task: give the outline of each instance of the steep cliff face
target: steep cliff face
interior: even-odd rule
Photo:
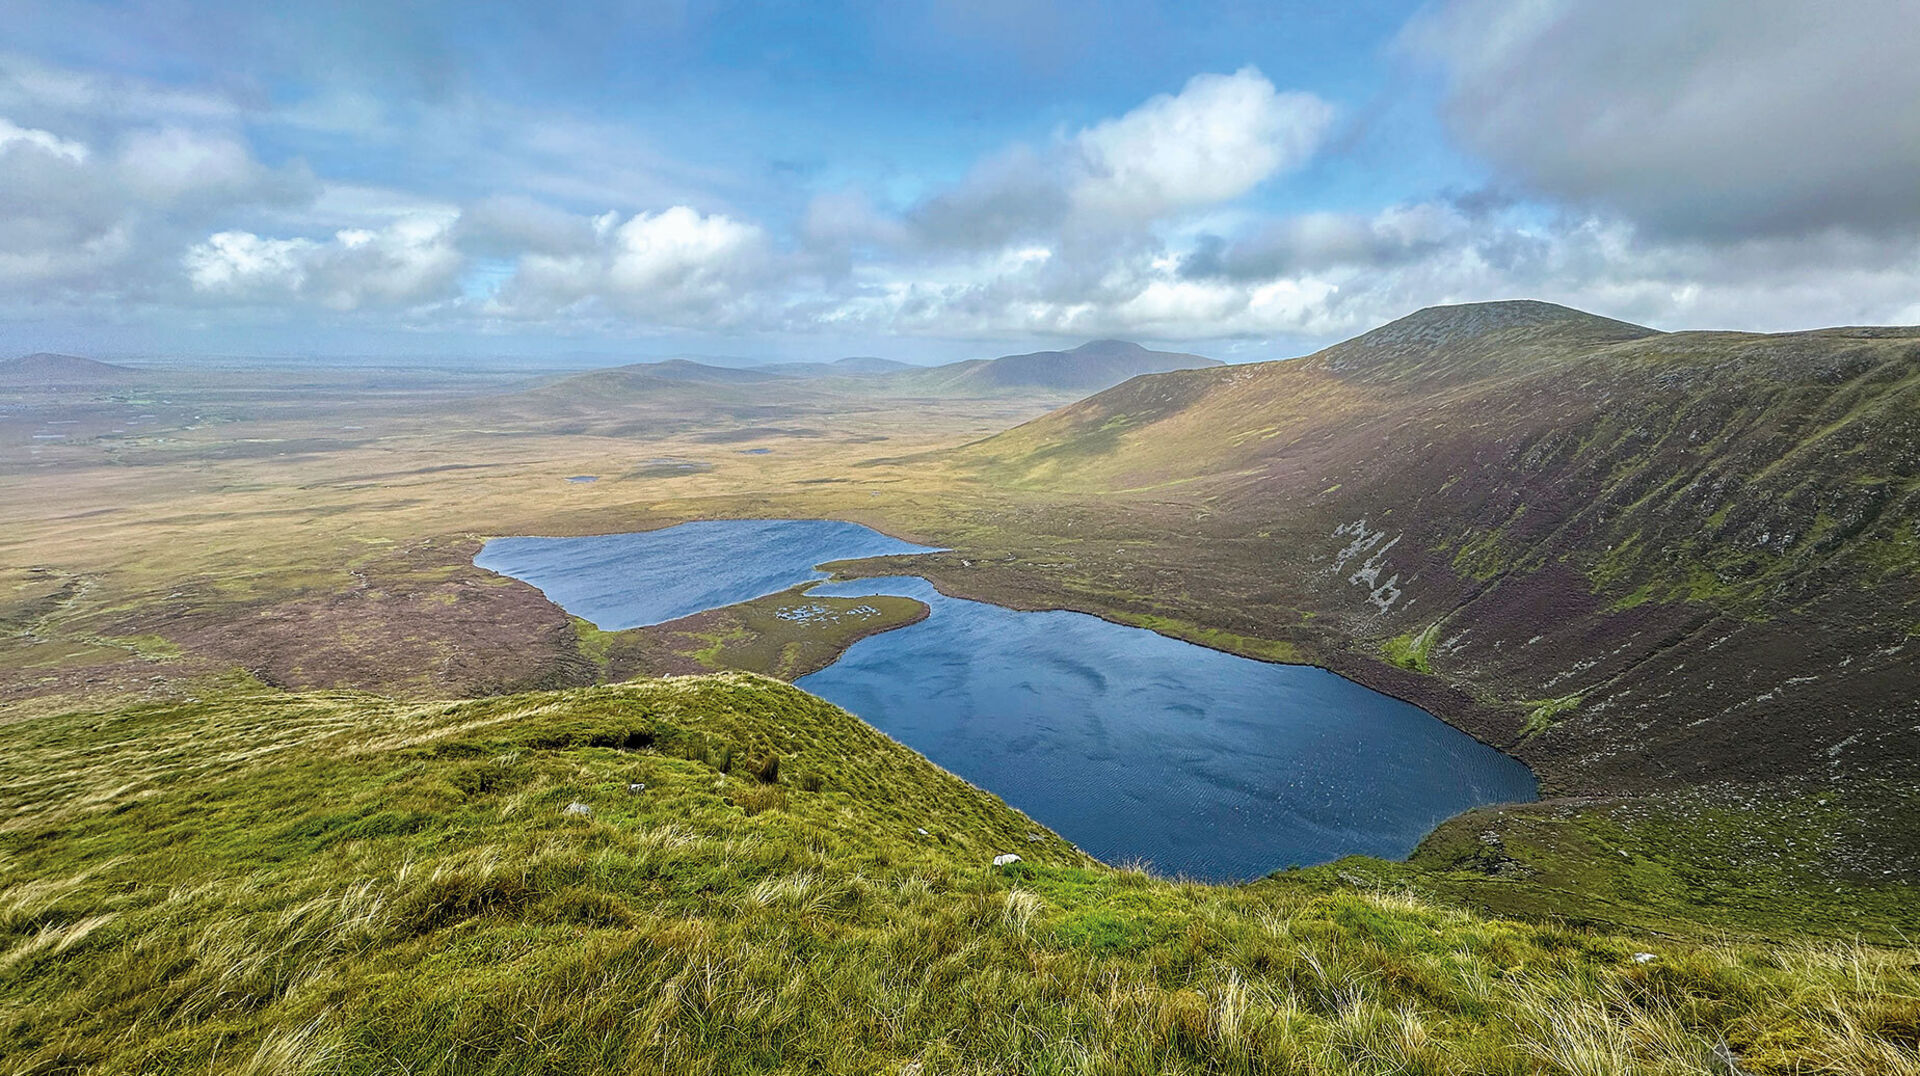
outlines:
[[[1838,329],[1792,334],[1662,333],[1537,302],[1429,309],[1299,361],[1143,377],[967,450],[961,463],[1001,487],[1088,498],[1075,534],[1085,538],[1131,514],[1171,521],[1160,535],[1133,535],[1101,570],[1172,615],[1258,637],[1291,641],[1322,662],[1401,693],[1529,759],[1558,791],[1614,791],[1724,778],[1879,771],[1920,758],[1920,520],[1920,329]],[[1174,565],[1178,588],[1148,579]]]

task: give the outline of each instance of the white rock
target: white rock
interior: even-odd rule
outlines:
[[[1644,952],[1639,952],[1632,955],[1633,962],[1644,964],[1652,961],[1656,959],[1655,954]]]
[[[1009,865],[1015,863],[1021,862],[1022,858],[1016,854],[1007,853],[995,856],[991,863],[995,867],[1000,867]]]
[[[563,814],[567,816],[586,818],[592,816],[591,807],[581,802],[576,801],[568,804],[563,810]]]
[[[641,782],[637,782],[628,784],[627,789],[629,793],[636,794],[644,791],[647,787],[645,783]]]
[[[924,828],[916,828],[915,833],[922,836],[929,836],[929,831]]]

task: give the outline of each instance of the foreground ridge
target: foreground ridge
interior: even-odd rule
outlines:
[[[357,694],[282,694],[232,680],[190,699],[28,720],[5,761],[7,882],[0,894],[0,1054],[9,1070],[761,1072],[798,1071],[1698,1072],[1718,1050],[1752,1072],[1912,1070],[1920,985],[1913,951],[1834,942],[1651,941],[1615,932],[1487,918],[1409,889],[1376,888],[1365,860],[1341,865],[1340,881],[1284,876],[1242,887],[1197,886],[1098,865],[1023,817],[823,702],[763,676],[729,674],[449,703],[407,703]]]

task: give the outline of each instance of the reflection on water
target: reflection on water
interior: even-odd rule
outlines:
[[[1403,857],[1436,822],[1477,804],[1534,799],[1534,779],[1525,767],[1412,706],[1317,669],[1255,662],[1073,612],[1029,613],[941,596],[921,578],[896,577],[820,585],[822,596],[906,595],[930,604],[927,620],[857,642],[837,663],[797,681],[1006,801],[1108,862],[1145,861],[1157,872],[1217,880],[1246,880],[1289,865],[1324,862],[1350,853]],[[488,544],[477,564],[536,583],[567,610],[609,628],[649,623],[775,591],[818,574],[810,567],[826,559],[921,551],[853,524],[810,521],[751,521],[689,524],[650,534],[577,539],[501,539]]]

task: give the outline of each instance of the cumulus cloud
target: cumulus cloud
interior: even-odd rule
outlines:
[[[718,213],[704,214],[685,205],[634,214],[623,221],[612,211],[592,220],[593,248],[575,254],[526,254],[494,304],[494,313],[520,317],[543,317],[582,307],[604,308],[666,324],[729,324],[743,315],[745,306],[761,301],[754,291],[771,259],[762,227]]]
[[[721,287],[729,277],[751,268],[763,236],[759,228],[719,214],[703,215],[686,206],[676,206],[656,214],[639,213],[614,230],[614,249],[608,279],[616,289],[636,295],[688,290],[704,292]]]
[[[339,230],[325,242],[304,238],[266,238],[244,231],[222,231],[189,248],[180,261],[195,291],[208,298],[257,302],[292,299],[314,302],[342,312],[373,306],[410,306],[454,297],[464,262],[452,239],[455,214],[407,215],[379,229],[352,228]]]
[[[194,288],[203,292],[233,296],[290,292],[299,288],[306,279],[305,257],[318,245],[306,239],[264,239],[249,232],[223,231],[190,248],[181,260]]]
[[[1411,24],[1401,38],[1408,51],[1438,64],[1446,79],[1446,119],[1461,139],[1513,181],[1537,193],[1622,215],[1666,234],[1730,236],[1803,233],[1829,227],[1868,229],[1920,225],[1920,19],[1912,0],[1852,0],[1842,5],[1793,0],[1448,0]]]
[[[1303,166],[1320,147],[1337,115],[1333,105],[1310,93],[1280,91],[1257,70],[1249,66],[1229,75],[1203,74],[1191,78],[1178,94],[1161,94],[1122,115],[1058,138],[1043,150],[1019,145],[981,161],[960,183],[925,198],[907,217],[930,245],[981,248],[1041,235],[1064,226],[1082,230],[1124,229],[1238,198],[1267,180]]]
[[[1276,174],[1297,169],[1315,153],[1335,117],[1334,106],[1308,92],[1281,93],[1257,70],[1249,66],[1231,75],[1201,74],[1190,80],[1178,95],[1159,95],[1128,113],[1080,132],[1073,141],[1082,171],[1071,193],[1076,206],[1085,212],[1137,219],[1152,219],[1176,210],[1233,200]]]
[[[185,240],[217,216],[250,209],[285,206],[312,197],[312,179],[300,165],[272,169],[257,161],[245,142],[230,132],[197,129],[176,124],[133,127],[93,145],[66,132],[31,127],[0,117],[0,233],[0,281],[18,298],[84,301],[87,294],[119,298],[164,293],[169,283],[166,269]]]

